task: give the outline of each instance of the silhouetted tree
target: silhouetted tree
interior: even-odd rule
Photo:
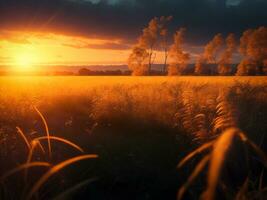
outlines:
[[[226,39],[226,48],[224,52],[222,54],[219,63],[218,67],[218,71],[219,75],[230,75],[232,70],[231,67],[231,65],[233,61],[233,53],[236,51],[237,47],[237,43],[235,37],[233,33],[230,33]]]
[[[203,73],[205,64],[216,64],[218,54],[222,47],[224,42],[222,35],[223,34],[218,34],[214,36],[214,38],[205,46],[204,53],[201,55],[200,55],[196,63],[195,68],[195,74],[197,74],[199,75]]]
[[[174,34],[174,42],[171,47],[170,50],[170,56],[172,60],[168,68],[168,75],[181,75],[184,71],[190,59],[190,54],[183,51],[182,47],[183,47],[184,40],[184,36],[186,29],[184,28],[182,28]]]
[[[147,63],[147,61],[149,58],[149,54],[146,49],[141,47],[137,45],[137,46],[134,47],[131,54],[130,55],[128,59],[128,65],[130,70],[132,71],[132,75],[147,75],[149,72],[149,67]]]
[[[148,27],[144,28],[142,36],[139,38],[139,42],[138,43],[140,47],[148,51],[148,73],[150,73],[152,67],[154,51],[155,46],[158,38],[159,26],[159,19],[156,17],[149,22],[149,23]]]
[[[168,30],[167,26],[170,21],[171,21],[173,17],[171,16],[167,16],[169,17],[162,16],[160,19],[159,27],[160,31],[160,35],[162,39],[161,43],[164,53],[164,58],[163,69],[163,73],[166,73],[167,66],[167,62],[169,53],[168,38]]]
[[[163,16],[159,18],[156,17],[151,20],[146,28],[144,28],[141,36],[139,37],[138,42],[134,47],[132,52],[129,57],[128,62],[129,66],[133,72],[134,75],[145,75],[150,74],[154,60],[155,60],[156,54],[153,52],[155,51],[157,42],[158,42],[159,36],[161,36],[165,42],[164,43],[165,58],[165,62],[167,62],[168,53],[167,40],[167,26],[168,22],[173,18],[171,17],[165,17]],[[143,64],[139,66],[136,65],[141,62]],[[147,61],[147,65],[143,62]],[[135,61],[134,60],[134,59],[139,59]],[[140,56],[142,57],[137,57]]]
[[[236,75],[249,75],[264,74],[265,68],[265,63],[267,59],[267,28],[265,27],[261,27],[259,28],[254,30],[252,29],[246,30],[243,34],[240,40],[240,46],[239,50],[240,52],[244,57],[243,61],[239,64],[238,69]]]

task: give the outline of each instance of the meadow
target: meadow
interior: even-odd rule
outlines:
[[[115,199],[228,199],[265,199],[267,195],[266,171],[267,163],[266,155],[267,149],[267,77],[107,77],[26,77],[7,76],[0,79],[0,199]],[[68,164],[64,165],[64,161],[77,157]],[[34,140],[43,136],[43,140]],[[58,137],[58,140],[51,137]],[[29,165],[34,162],[34,166]]]

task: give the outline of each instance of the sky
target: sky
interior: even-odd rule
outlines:
[[[46,64],[125,64],[132,47],[136,42],[143,29],[152,18],[156,16],[173,16],[173,20],[170,25],[170,33],[182,27],[187,27],[186,42],[186,50],[195,56],[203,50],[203,46],[217,33],[222,33],[225,35],[232,32],[239,36],[248,28],[254,28],[267,25],[267,0],[210,0],[22,0],[0,0],[0,64],[19,65],[28,65],[29,63]],[[161,52],[158,52],[158,58],[155,62],[161,62]],[[169,42],[171,43],[173,35],[169,34]]]

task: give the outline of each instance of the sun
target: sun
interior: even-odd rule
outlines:
[[[33,55],[28,53],[21,53],[23,54],[19,54],[15,56],[15,66],[16,66],[18,70],[27,71],[32,70],[34,62],[35,62],[35,59]]]

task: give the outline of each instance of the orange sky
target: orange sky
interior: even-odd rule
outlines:
[[[29,69],[31,65],[48,64],[56,65],[57,64],[69,65],[98,64],[126,64],[131,50],[131,46],[126,46],[123,41],[115,40],[93,39],[75,36],[70,36],[51,33],[46,33],[15,31],[0,31],[0,65],[7,65],[14,66],[18,69],[25,70]],[[159,62],[162,57],[161,53],[157,51],[157,60],[154,62]]]
[[[72,36],[60,35],[49,33],[18,32],[10,31],[2,31],[0,34],[0,64],[16,65],[37,64],[121,64],[126,63],[130,51],[124,47],[120,49],[121,41],[112,40],[112,43],[107,40],[92,39]],[[113,50],[110,46],[115,46]]]

